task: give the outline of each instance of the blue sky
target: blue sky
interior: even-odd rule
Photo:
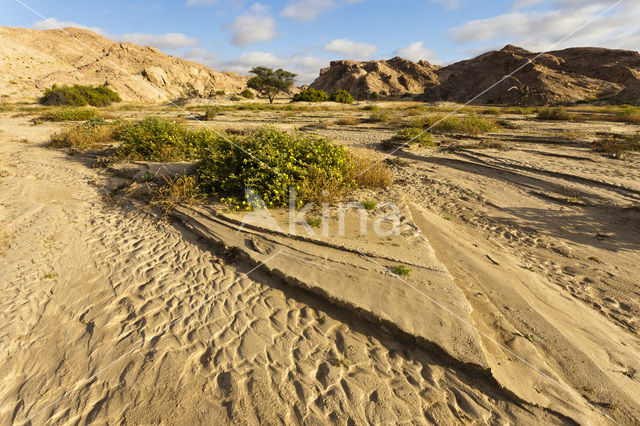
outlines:
[[[300,0],[251,1],[247,0],[119,0],[107,2],[81,1],[19,0],[43,16],[38,16],[15,0],[1,0],[0,25],[45,29],[60,26],[73,26],[93,29],[110,38],[158,47],[166,53],[204,63],[216,69],[245,73],[251,66],[264,65],[289,69],[299,74],[298,83],[312,82],[320,69],[335,59],[384,59],[399,55],[414,60],[424,59],[437,64],[445,64],[511,43],[536,51],[544,50],[614,4],[617,0]],[[556,47],[593,45],[637,50],[640,46],[640,0],[626,0]]]

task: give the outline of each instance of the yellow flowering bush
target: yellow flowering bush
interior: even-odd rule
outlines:
[[[355,186],[356,180],[350,154],[345,148],[320,137],[311,135],[293,135],[273,129],[261,129],[242,139],[234,138],[232,144],[225,140],[219,139],[206,149],[203,160],[196,166],[196,172],[204,192],[240,202],[245,196],[245,188],[250,187],[268,206],[287,206],[289,202],[289,188],[295,188],[298,206],[303,202],[330,199]],[[329,192],[323,196],[323,191]]]

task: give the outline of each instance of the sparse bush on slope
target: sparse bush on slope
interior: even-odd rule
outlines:
[[[43,97],[39,100],[41,104],[51,106],[84,106],[89,105],[97,107],[105,106],[109,105],[113,102],[120,102],[121,98],[117,93],[105,86],[85,86],[81,85],[67,86],[63,86],[59,87],[55,85],[50,88],[45,90]]]

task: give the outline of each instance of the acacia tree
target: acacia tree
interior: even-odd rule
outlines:
[[[280,69],[274,70],[270,68],[262,67],[255,67],[250,70],[250,73],[256,75],[247,82],[248,87],[257,91],[261,96],[269,99],[270,103],[272,103],[276,95],[281,91],[285,90],[293,85],[296,74]]]

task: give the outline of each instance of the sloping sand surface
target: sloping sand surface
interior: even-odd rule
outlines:
[[[45,140],[52,129],[47,125],[30,127],[26,119],[0,118],[0,226],[3,243],[0,254],[0,423],[155,423],[177,424],[206,423],[412,423],[563,423],[566,418],[519,400],[473,371],[448,364],[438,353],[408,342],[312,294],[284,284],[280,279],[259,269],[246,276],[253,266],[247,261],[214,250],[182,228],[159,222],[145,213],[105,204],[96,184],[101,178],[97,173],[63,154],[33,144]]]

